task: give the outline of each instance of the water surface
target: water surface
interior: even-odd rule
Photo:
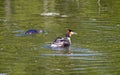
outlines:
[[[120,74],[119,53],[120,45],[120,16],[120,9],[119,11],[120,5],[120,1],[118,0],[113,1],[111,0],[105,0],[107,1],[99,0],[44,0],[40,0],[42,1],[36,0],[3,0],[1,1],[0,2],[0,33],[0,75],[57,75],[112,75],[118,75]],[[71,36],[72,43],[72,46],[67,50],[54,50],[48,47],[56,37],[61,36],[65,36],[66,29],[72,29],[79,34]],[[42,29],[47,31],[47,34],[41,33],[43,34],[37,34],[33,36],[27,36],[23,33],[30,29],[38,29],[36,30]]]

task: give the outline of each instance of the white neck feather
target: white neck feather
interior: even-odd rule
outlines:
[[[71,45],[71,41],[70,37],[65,37],[69,40],[69,41]]]

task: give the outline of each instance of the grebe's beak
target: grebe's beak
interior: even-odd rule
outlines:
[[[71,32],[71,34],[78,34],[75,32]]]

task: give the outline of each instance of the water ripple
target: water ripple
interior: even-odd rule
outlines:
[[[40,55],[47,56],[71,56],[75,57],[82,56],[93,56],[102,55],[100,54],[42,54]]]

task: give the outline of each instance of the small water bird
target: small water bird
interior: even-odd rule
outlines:
[[[29,34],[29,35],[33,34],[44,33],[45,31],[44,30],[40,30],[30,29],[31,30],[27,30],[25,33],[25,34]]]
[[[57,37],[54,41],[50,46],[50,47],[55,48],[60,48],[69,47],[71,44],[71,39],[70,38],[72,34],[77,34],[77,33],[72,31],[71,29],[67,29],[66,35],[65,39],[64,37]]]

